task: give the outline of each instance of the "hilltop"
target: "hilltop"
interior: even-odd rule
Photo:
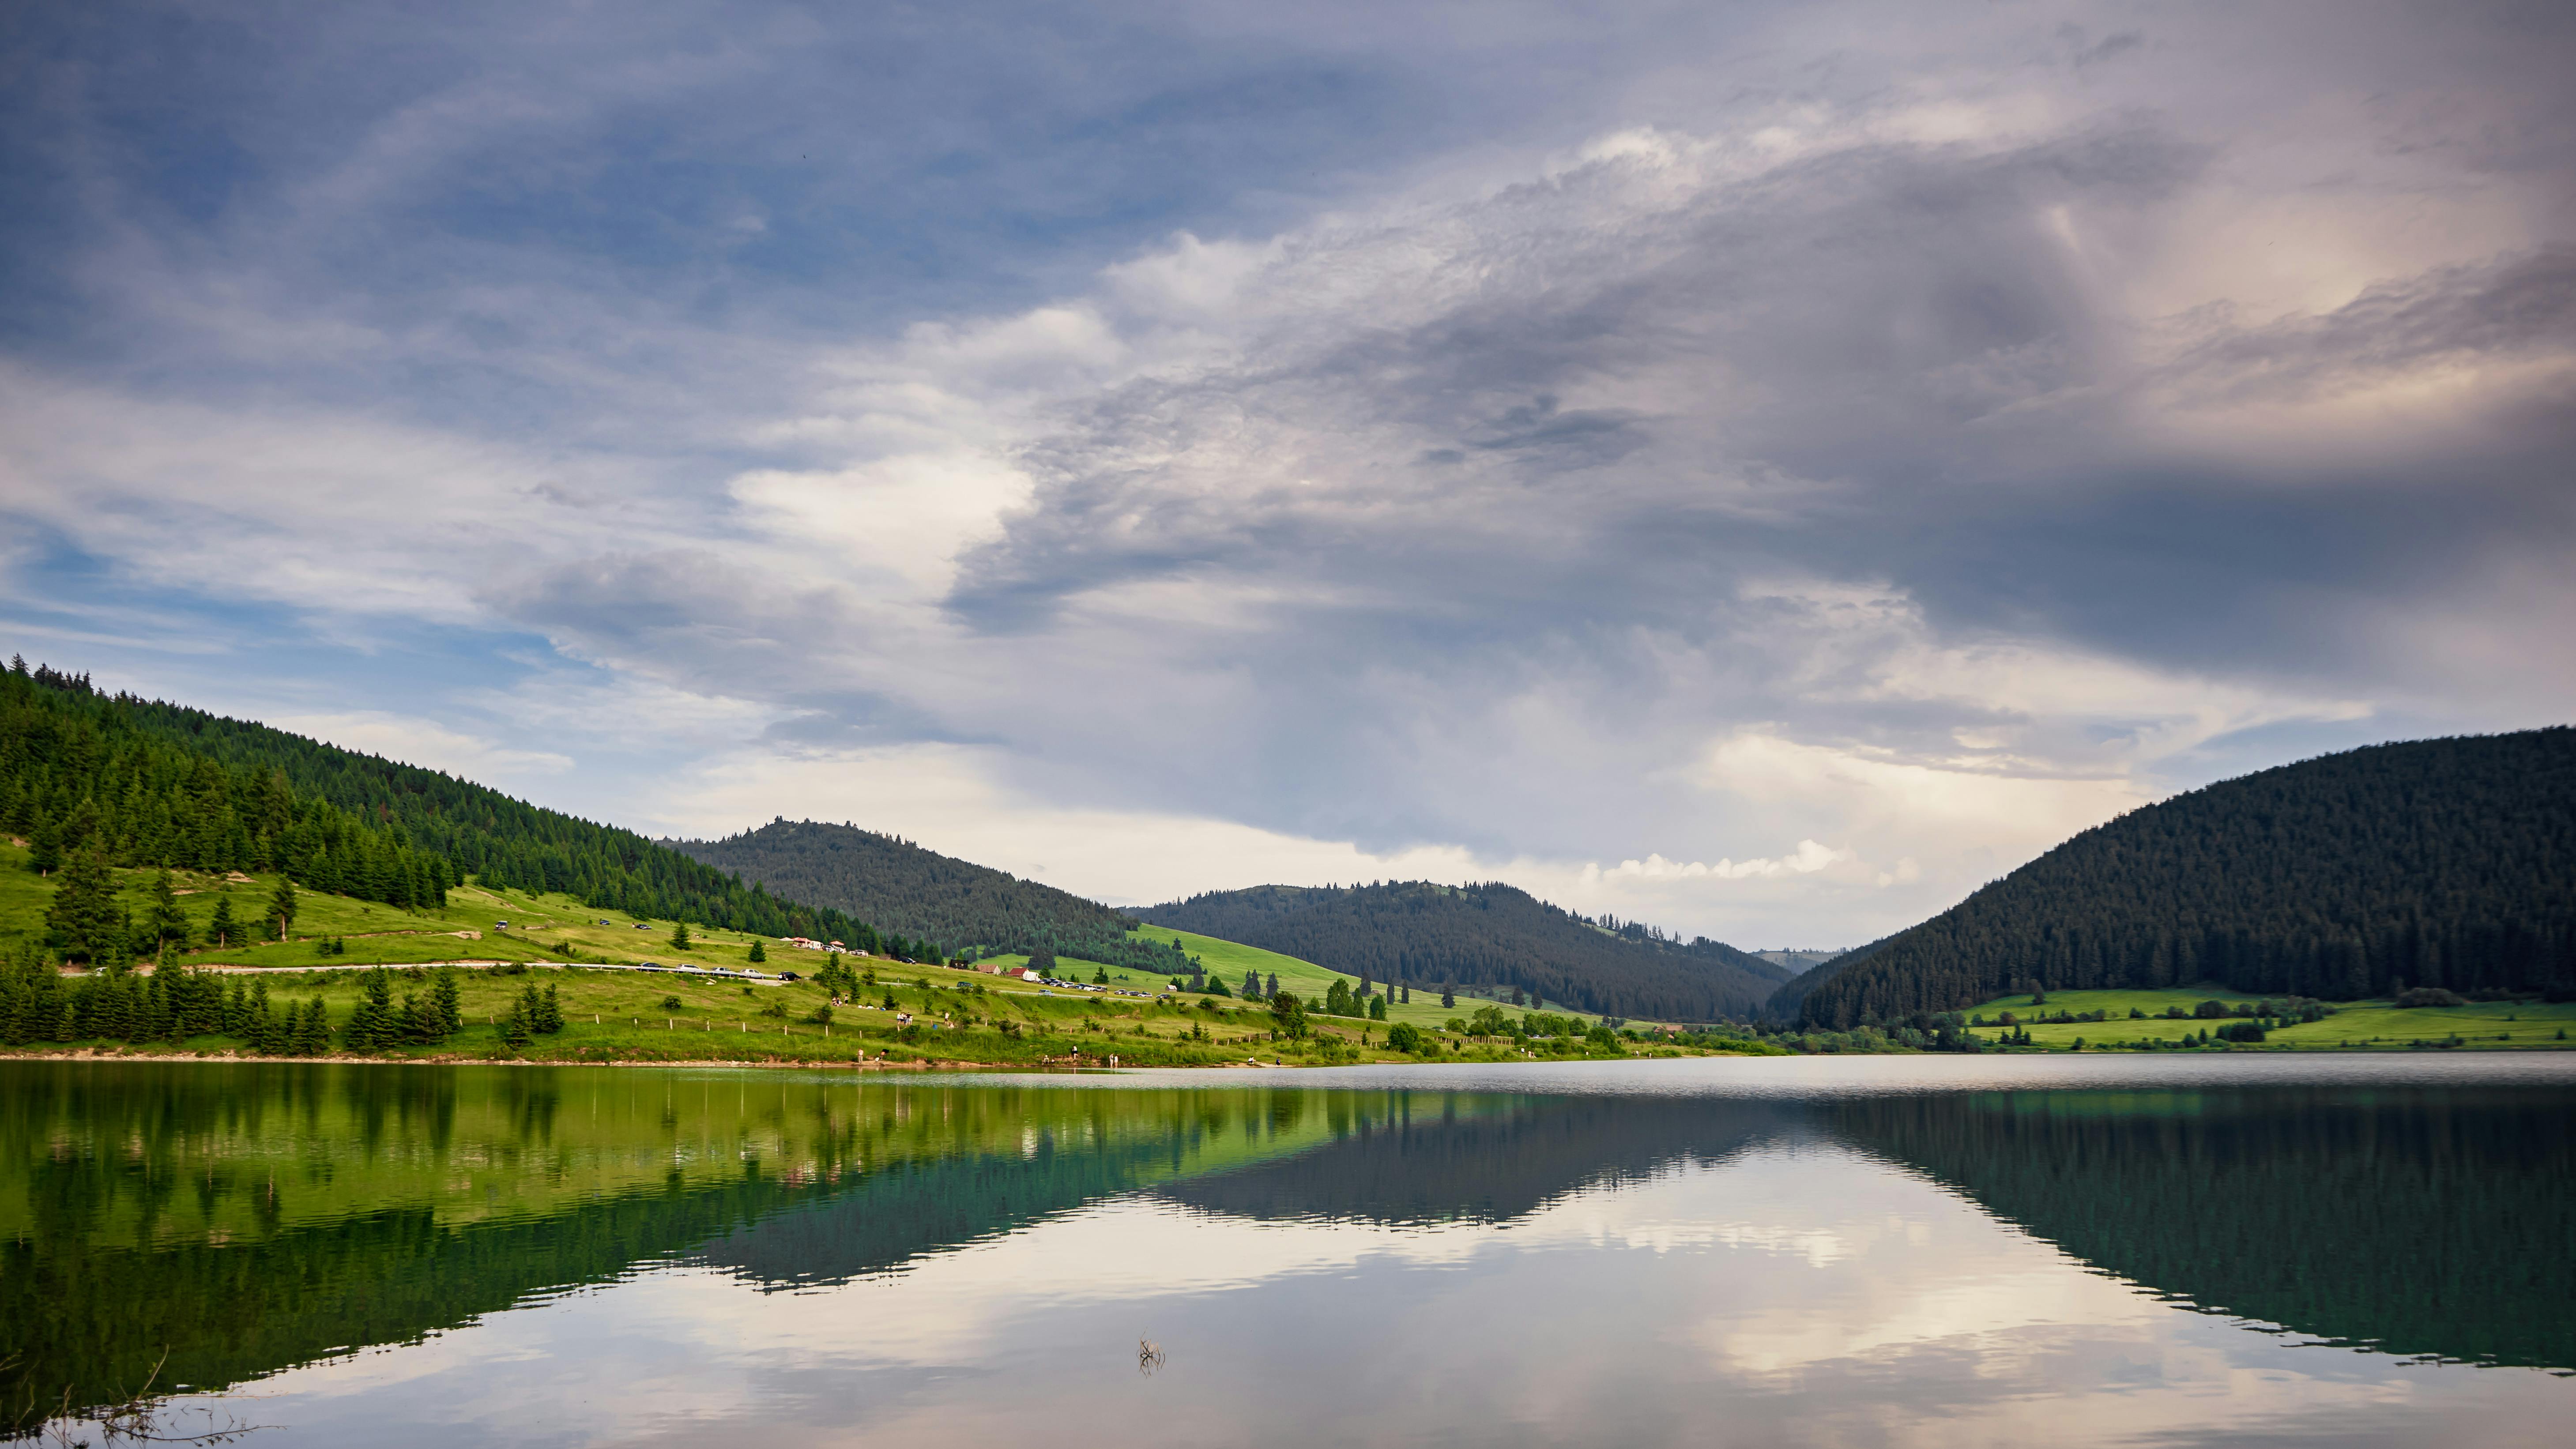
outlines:
[[[1503,883],[1451,886],[1428,882],[1389,882],[1366,886],[1302,888],[1277,885],[1199,895],[1136,912],[1152,924],[1243,942],[1313,961],[1331,970],[1436,989],[1447,984],[1520,990],[1582,1011],[1674,1021],[1709,1021],[1749,1018],[1788,974],[1780,966],[1705,937],[1685,942],[1638,923],[1580,917]]]
[[[2426,986],[2463,995],[2576,993],[2576,728],[2374,746],[2271,769],[2177,796],[2082,833],[1935,918],[1788,982],[1773,1005],[1827,1029],[1962,1009],[2020,991],[2220,985],[2240,994],[2355,1000]]]
[[[665,843],[691,858],[778,895],[843,911],[887,929],[948,944],[954,952],[1025,954],[1038,948],[1175,976],[1188,973],[1187,958],[1130,935],[1135,922],[1106,905],[989,867],[943,855],[892,835],[840,824],[780,819],[757,829],[714,841],[676,840]]]

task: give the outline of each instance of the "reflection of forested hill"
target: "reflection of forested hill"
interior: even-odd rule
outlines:
[[[109,1402],[142,1387],[166,1349],[159,1385],[217,1388],[359,1347],[411,1341],[509,1306],[534,1290],[611,1280],[642,1259],[663,1255],[816,1190],[756,1176],[732,1184],[587,1202],[556,1215],[461,1227],[442,1226],[428,1208],[392,1209],[240,1243],[187,1242],[146,1250],[70,1250],[22,1237],[0,1244],[0,1433],[38,1421],[69,1387],[75,1404]]]
[[[336,1353],[423,1337],[553,1288],[612,1280],[638,1264],[684,1254],[778,1284],[839,1280],[1003,1230],[1097,1196],[1330,1141],[1328,1117],[1303,1090],[1036,1091],[554,1069],[381,1069],[270,1064],[246,1067],[0,1063],[0,1437],[30,1426],[69,1389],[75,1405],[112,1401],[143,1384],[166,1349],[160,1384],[218,1388]]]
[[[843,1190],[749,1222],[691,1257],[776,1287],[838,1282],[884,1270],[925,1253],[999,1233],[1097,1198],[1241,1164],[1306,1152],[1341,1131],[1378,1131],[1401,1106],[1401,1098],[1257,1089],[1200,1091],[1138,1113],[1144,1093],[1085,1092],[1086,1104],[1111,1108],[1112,1115],[1085,1133],[1035,1132],[1020,1152],[912,1160],[883,1167]]]
[[[1721,1159],[1781,1129],[1784,1110],[1768,1104],[1601,1098],[1455,1097],[1390,1094],[1387,1111],[1370,1118],[1365,1094],[1328,1095],[1323,1109],[1349,1118],[1334,1124],[1338,1140],[1320,1150],[1231,1172],[1203,1176],[1160,1189],[1162,1196],[1202,1209],[1258,1218],[1325,1217],[1398,1223],[1516,1218],[1578,1186],[1637,1178],[1674,1159]]]
[[[2298,1332],[2408,1355],[2576,1370],[2576,1150],[2568,1098],[2553,1092],[2306,1089],[2199,1094],[2039,1093],[1877,1098],[1817,1108],[1823,1119],[1860,1144],[1918,1167],[2094,1266],[2210,1311],[2277,1323]]]

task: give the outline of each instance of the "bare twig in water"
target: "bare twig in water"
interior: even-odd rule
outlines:
[[[227,1415],[222,1423],[214,1424],[215,1408],[192,1405],[193,1411],[206,1416],[211,1427],[195,1433],[175,1432],[176,1426],[162,1422],[170,1410],[172,1395],[152,1393],[152,1385],[158,1380],[168,1354],[166,1346],[143,1387],[116,1402],[74,1411],[70,1386],[66,1386],[60,1411],[45,1428],[45,1435],[64,1449],[88,1449],[89,1440],[74,1436],[94,1426],[107,1445],[119,1442],[194,1445],[226,1445],[268,1426],[244,1423]]]
[[[1159,1345],[1149,1340],[1140,1337],[1138,1359],[1140,1373],[1149,1375],[1164,1365],[1164,1352]]]

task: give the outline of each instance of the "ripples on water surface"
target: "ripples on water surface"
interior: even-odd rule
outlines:
[[[165,1355],[178,1432],[228,1417],[261,1425],[250,1444],[1476,1444],[2567,1443],[2576,1396],[2576,1057],[1716,1060],[1590,1066],[880,1081],[826,1073],[0,1062],[0,1381],[14,1425],[137,1387]],[[1161,1345],[1160,1370],[1139,1372],[1138,1339]]]

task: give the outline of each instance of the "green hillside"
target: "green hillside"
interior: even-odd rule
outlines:
[[[944,943],[950,951],[981,955],[1022,954],[1041,948],[1168,976],[1186,970],[1185,961],[1129,934],[1133,921],[1105,905],[988,867],[942,855],[898,838],[854,826],[779,819],[758,829],[715,841],[679,840],[669,844],[689,857],[785,898],[838,909],[888,930]]]
[[[2576,729],[2562,728],[2371,747],[2269,770],[2175,797],[2081,834],[1929,921],[1824,968],[1824,980],[1792,982],[1803,1022],[1834,1029],[1955,1010],[2019,991],[2173,987],[2211,981],[2239,994],[2351,1000],[2390,996],[2405,986],[2443,987],[2467,996],[2576,994]]]
[[[1338,972],[1437,990],[1443,986],[1514,989],[1587,1012],[1688,1022],[1749,1018],[1789,973],[1779,966],[1705,937],[1684,942],[1639,924],[1586,919],[1498,883],[1456,887],[1427,882],[1395,882],[1366,886],[1309,888],[1273,886],[1206,894],[1136,912],[1155,925],[1248,943],[1314,962]]]
[[[531,805],[444,774],[341,749],[267,727],[130,695],[98,694],[86,678],[16,661],[0,675],[0,829],[28,842],[48,872],[92,849],[107,866],[162,865],[211,872],[280,872],[313,889],[403,907],[437,904],[445,890],[471,875],[489,884],[571,894],[590,907],[779,936],[808,935],[905,956],[936,954],[936,946],[883,933],[843,911],[784,900],[637,834]],[[101,929],[69,943],[77,960],[122,948]]]

